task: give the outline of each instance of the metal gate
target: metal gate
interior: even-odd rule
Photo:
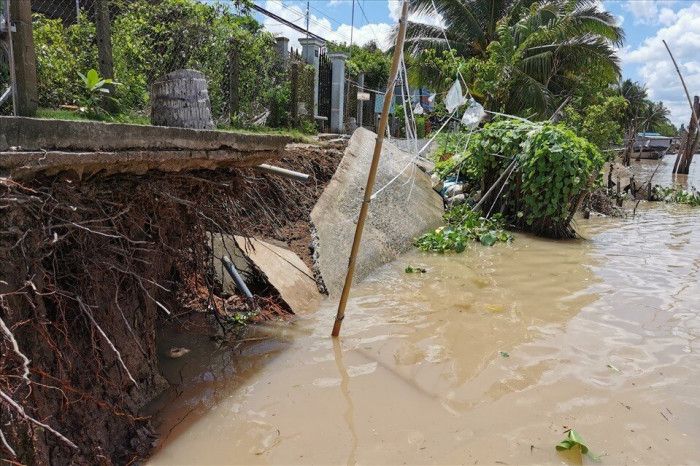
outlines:
[[[328,119],[328,124],[330,124],[331,112],[331,100],[332,78],[332,67],[331,62],[326,53],[321,53],[319,59],[319,75],[318,98],[318,116],[325,117]]]

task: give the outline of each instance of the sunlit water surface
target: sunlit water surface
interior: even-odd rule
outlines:
[[[554,451],[566,428],[575,427],[604,464],[700,464],[700,343],[700,210],[668,205],[642,203],[634,218],[578,220],[578,228],[585,239],[557,242],[516,234],[512,244],[487,247],[475,245],[460,255],[433,255],[412,251],[354,287],[339,344],[329,337],[337,301],[327,300],[318,313],[289,324],[277,324],[256,330],[252,340],[211,352],[211,342],[201,345],[178,363],[182,382],[181,393],[162,414],[163,445],[149,464],[469,464],[576,463],[575,458]],[[654,180],[669,183],[672,157],[667,157]],[[656,161],[636,166],[642,179],[655,169]],[[405,274],[408,264],[427,268],[427,274]],[[272,339],[256,340],[262,334],[272,335]]]

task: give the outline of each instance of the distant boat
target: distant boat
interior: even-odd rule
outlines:
[[[678,143],[678,138],[674,137],[662,136],[661,134],[652,132],[637,133],[633,147],[633,152],[632,157],[638,159],[659,159]]]

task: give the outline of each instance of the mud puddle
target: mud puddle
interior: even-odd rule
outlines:
[[[179,395],[163,414],[166,438],[149,464],[515,464],[570,463],[554,449],[566,428],[575,427],[604,464],[691,464],[700,459],[700,347],[697,338],[700,333],[700,211],[677,206],[641,204],[635,218],[580,221],[579,229],[588,240],[554,242],[518,234],[512,244],[486,248],[476,245],[460,255],[441,256],[410,252],[354,288],[340,341],[335,344],[329,335],[337,302],[328,299],[317,314],[294,323],[262,328],[282,347],[249,345],[250,357],[232,356],[233,375],[221,372],[219,384]],[[406,265],[425,267],[426,274],[405,274]]]

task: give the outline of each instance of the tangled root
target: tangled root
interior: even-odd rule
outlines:
[[[36,179],[26,184],[0,177],[0,339],[0,458],[12,463],[37,464],[103,464],[128,463],[148,453],[153,439],[147,418],[139,415],[139,409],[164,388],[165,382],[158,372],[154,331],[160,319],[177,319],[180,308],[207,310],[220,317],[241,307],[241,299],[224,295],[211,274],[214,259],[207,241],[214,234],[257,236],[286,240],[298,252],[309,244],[309,212],[339,162],[340,154],[328,157],[321,150],[319,160],[288,159],[286,165],[313,174],[310,186],[250,170],[175,174],[115,175],[84,180],[64,175]],[[288,312],[273,294],[260,301],[268,311],[259,318],[268,318]]]

